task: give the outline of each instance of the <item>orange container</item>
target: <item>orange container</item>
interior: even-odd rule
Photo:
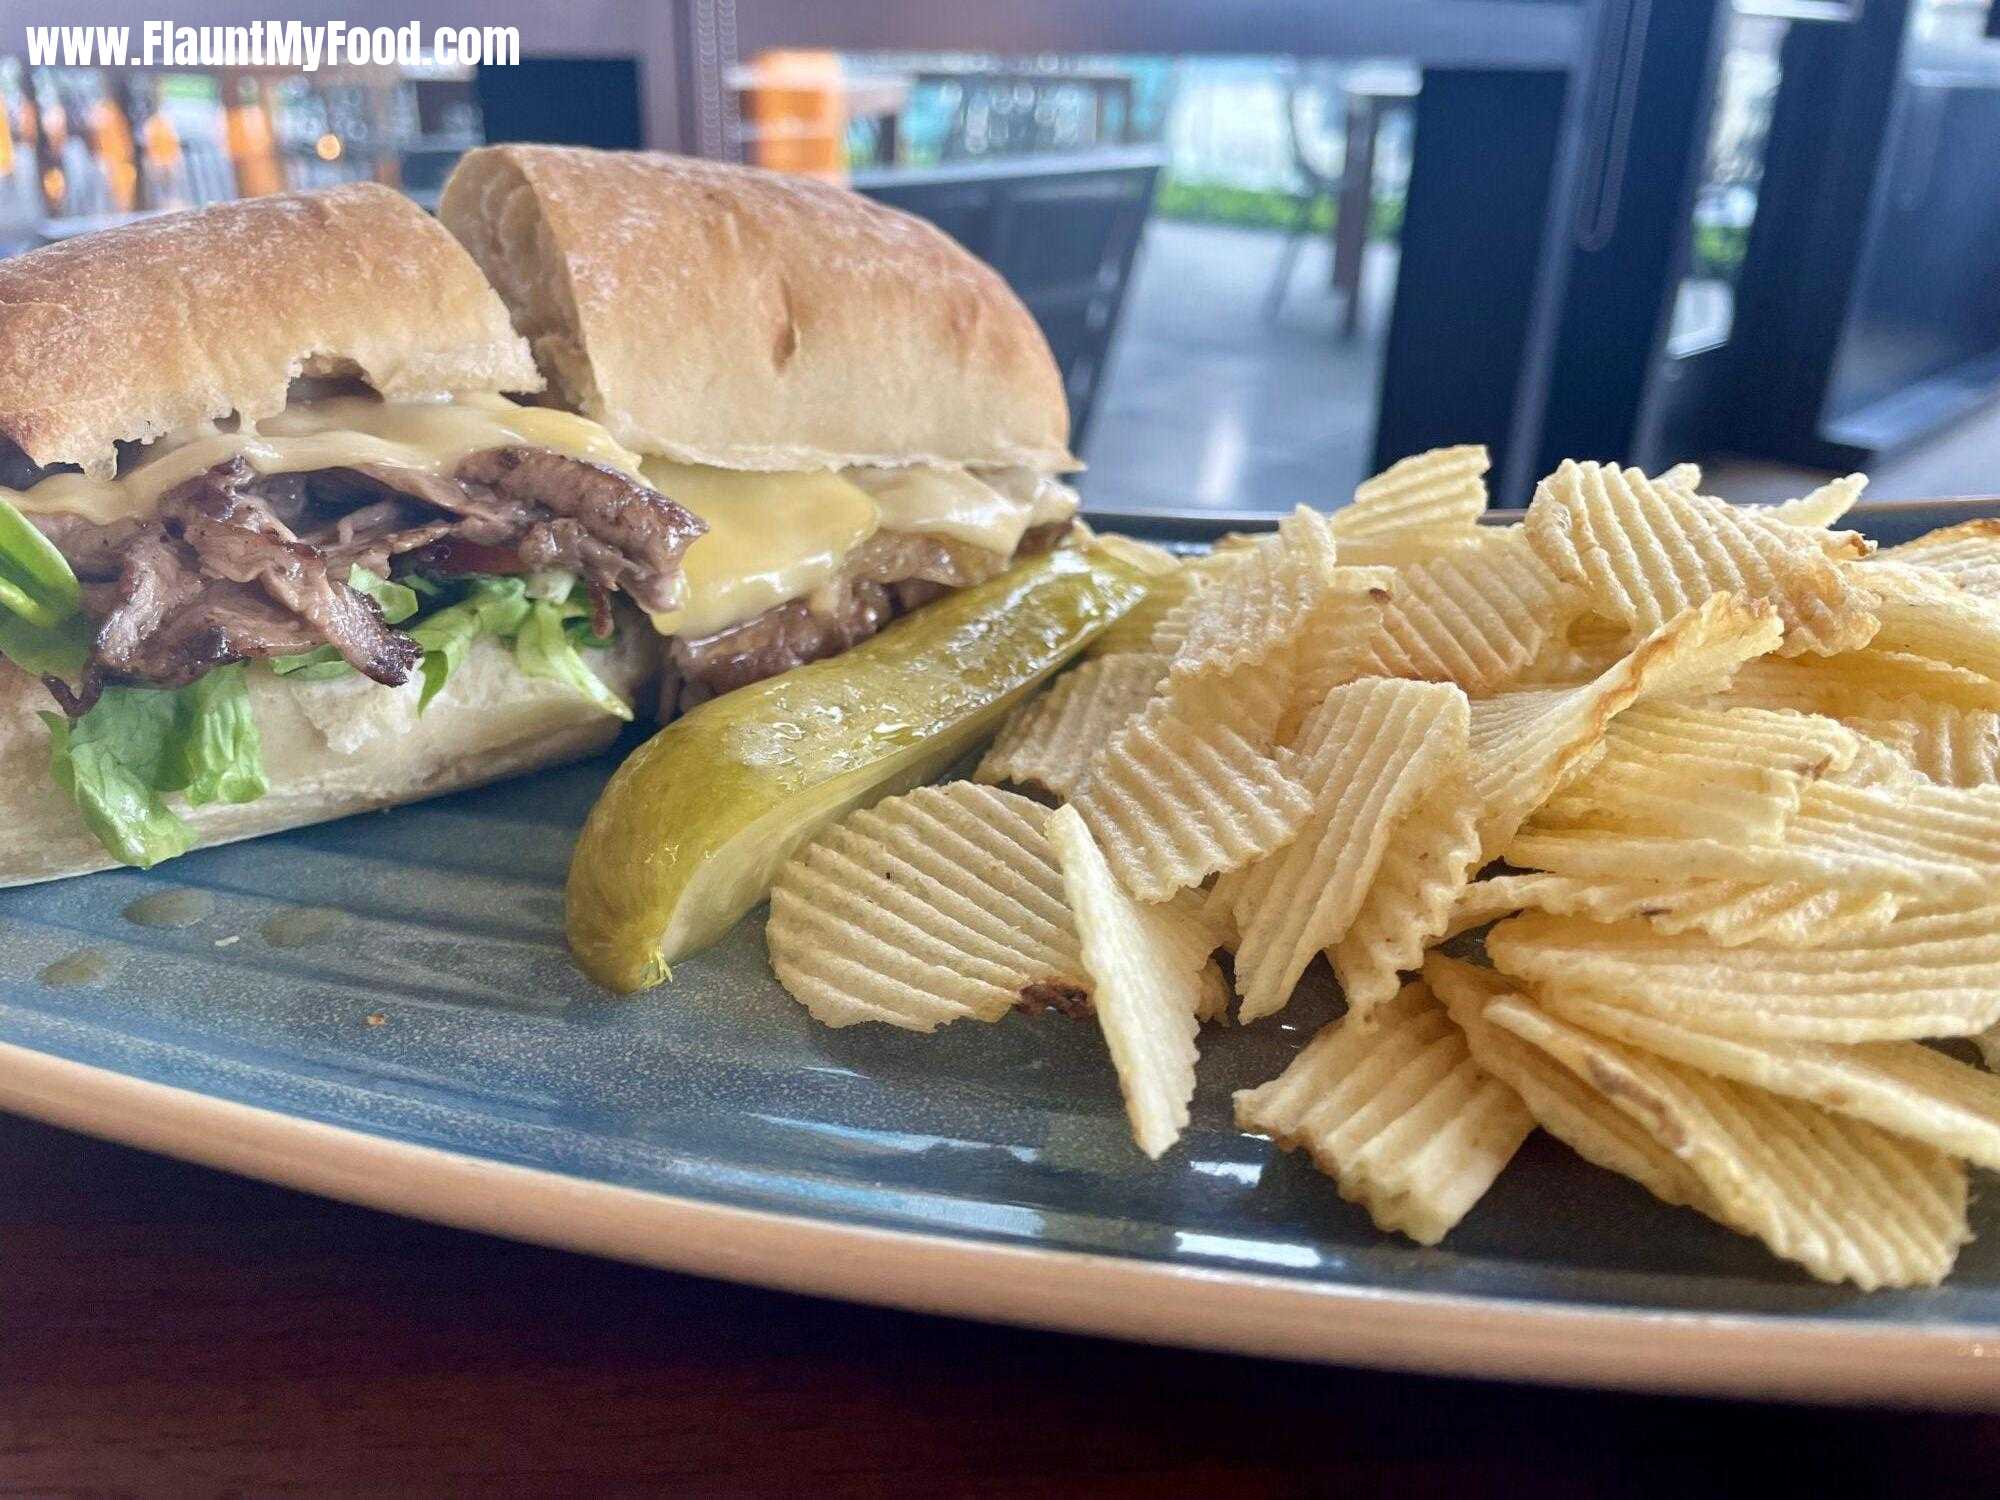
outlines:
[[[845,176],[846,105],[839,55],[822,51],[770,51],[755,56],[741,74],[742,111],[750,130],[751,159],[758,165],[781,171],[837,179]]]

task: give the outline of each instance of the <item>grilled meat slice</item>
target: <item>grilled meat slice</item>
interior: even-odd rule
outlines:
[[[423,654],[415,642],[387,626],[373,601],[330,575],[324,553],[299,540],[248,487],[256,475],[239,457],[180,484],[161,498],[159,513],[164,525],[198,556],[203,574],[240,584],[254,584],[279,605],[310,624],[355,670],[392,687],[406,681]]]
[[[600,587],[623,590],[650,613],[667,613],[680,605],[684,590],[680,562],[687,548],[707,530],[703,522],[683,507],[622,472],[545,449],[507,446],[472,454],[461,463],[455,476],[469,486],[483,487],[504,500],[531,502],[559,518],[532,525],[518,542],[524,558],[544,558],[530,567],[569,566]]]

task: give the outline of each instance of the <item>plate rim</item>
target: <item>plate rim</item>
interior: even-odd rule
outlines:
[[[1155,1344],[1430,1375],[1683,1394],[2000,1409],[2000,1334],[1975,1325],[1862,1323],[1783,1315],[1602,1308],[1349,1285],[1052,1248],[1012,1245],[715,1203],[457,1152],[165,1084],[0,1041],[0,1108],[86,1134],[360,1206],[501,1237],[790,1292],[915,1311]]]

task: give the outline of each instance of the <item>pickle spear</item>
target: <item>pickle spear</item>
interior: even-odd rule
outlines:
[[[767,894],[779,865],[818,830],[847,811],[931,779],[988,733],[1024,696],[1146,595],[1147,583],[1137,571],[1101,552],[1063,549],[1022,563],[988,582],[930,604],[847,652],[712,699],[660,731],[617,770],[589,816],[572,859],[565,902],[568,940],[581,969],[609,989],[628,994],[663,983],[673,963],[713,942]]]

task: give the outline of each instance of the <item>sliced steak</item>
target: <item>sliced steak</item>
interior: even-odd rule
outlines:
[[[218,665],[309,652],[325,640],[314,624],[274,603],[255,586],[209,581],[191,602],[169,616],[125,661],[120,676],[152,686],[184,687]]]
[[[483,487],[502,499],[544,507],[559,519],[538,523],[520,539],[524,560],[532,553],[549,559],[531,566],[570,566],[604,589],[621,589],[651,613],[667,613],[680,605],[684,591],[680,564],[687,547],[707,530],[705,524],[687,509],[623,472],[544,449],[507,446],[472,454],[461,463],[455,476],[469,486]]]
[[[153,531],[128,544],[110,609],[99,625],[95,641],[95,664],[116,677],[136,677],[143,649],[167,619],[194,601],[204,588],[197,557],[188,548],[159,531]]]
[[[800,599],[769,609],[741,625],[698,640],[674,638],[670,656],[682,679],[680,707],[685,708],[711,697],[846,650],[882,629],[897,613],[889,593],[881,583],[863,580],[842,587],[830,608]]]
[[[299,540],[248,487],[257,476],[240,457],[182,483],[162,496],[158,513],[165,526],[195,552],[205,575],[260,588],[273,601],[311,625],[354,669],[388,686],[401,685],[421,659],[422,651],[411,639],[387,627],[373,601],[329,575],[326,556],[317,548]]]

